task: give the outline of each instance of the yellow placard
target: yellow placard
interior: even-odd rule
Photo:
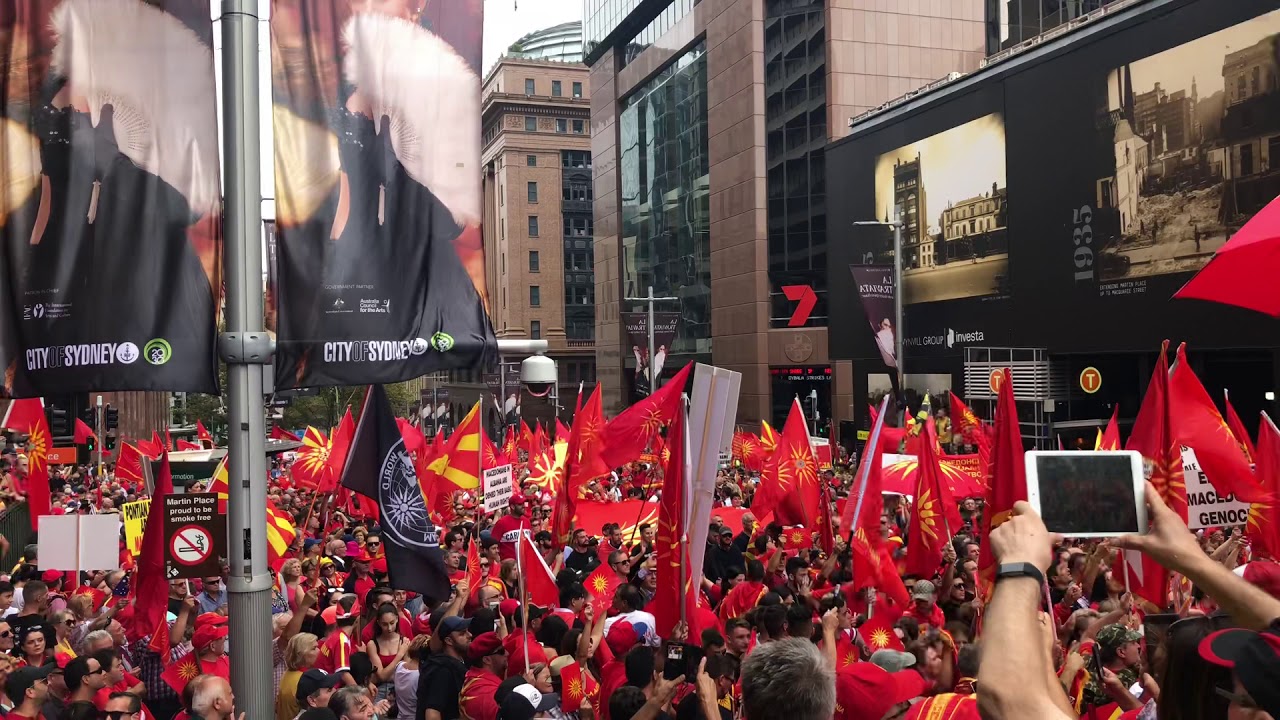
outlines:
[[[135,558],[140,554],[143,535],[151,501],[147,499],[123,504],[121,508],[123,518],[127,547]]]
[[[870,432],[866,430],[858,430],[856,434],[857,441],[864,441],[868,440],[870,436]]]

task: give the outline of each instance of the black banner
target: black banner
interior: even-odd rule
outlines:
[[[349,3],[326,0],[274,1],[271,22],[272,41],[279,288],[277,319],[276,387],[400,382],[442,369],[472,367],[490,362],[497,346],[487,314],[481,229],[480,106],[481,0],[421,3]]]
[[[651,390],[650,376],[661,378],[667,356],[669,355],[676,336],[680,319],[680,312],[654,312],[653,357],[649,358],[649,314],[645,312],[622,312],[621,321],[631,344],[631,354],[635,361],[635,371],[634,385],[638,399],[647,396]]]
[[[1280,1],[1248,0],[1226,4],[1205,0],[1177,0],[1157,5],[1138,4],[1096,21],[1099,30],[1042,51],[1034,61],[999,63],[966,79],[965,86],[945,87],[905,106],[893,118],[864,121],[828,150],[828,186],[844,188],[848,202],[830,205],[829,227],[852,238],[828,246],[831,307],[846,307],[857,298],[856,289],[840,282],[848,265],[893,262],[887,232],[848,231],[852,222],[904,220],[905,363],[911,373],[953,369],[967,346],[1043,348],[1054,354],[1149,352],[1169,337],[1201,349],[1275,348],[1280,324],[1257,313],[1220,305],[1170,298],[1252,214],[1280,193],[1276,161],[1280,154],[1280,57]],[[877,359],[879,349],[859,328],[849,323],[830,333],[833,358]],[[838,322],[862,324],[861,318],[846,314]]]
[[[850,265],[849,269],[873,334],[877,349],[886,366],[893,368],[897,368],[896,349],[896,334],[900,329],[893,326],[895,298],[894,267],[884,265]]]
[[[0,137],[5,192],[0,195],[0,370],[4,392],[23,397],[87,391],[142,390],[217,392],[214,345],[221,279],[220,188],[216,97],[209,4],[203,0],[9,0],[0,11],[0,49],[6,69]]]

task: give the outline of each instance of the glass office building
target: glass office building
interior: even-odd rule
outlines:
[[[622,285],[624,297],[640,297],[652,285],[656,295],[678,297],[681,320],[672,354],[704,356],[708,360],[711,348],[709,168],[707,122],[707,69],[705,45],[700,42],[623,100],[619,116],[619,148],[621,227]],[[623,302],[626,310],[643,311],[647,305]],[[674,310],[670,303],[659,306],[658,310]]]

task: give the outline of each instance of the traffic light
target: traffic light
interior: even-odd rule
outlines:
[[[114,451],[116,447],[117,442],[117,438],[113,435],[108,435],[103,439],[104,445],[104,449],[108,451]]]
[[[95,428],[97,419],[95,407],[86,407],[81,410],[79,417],[86,425],[92,429]]]
[[[73,431],[71,419],[68,411],[51,404],[45,408],[46,417],[50,430],[52,437],[63,437],[72,435]]]
[[[119,410],[109,405],[105,407],[104,416],[105,431],[109,431],[117,429],[119,424]]]

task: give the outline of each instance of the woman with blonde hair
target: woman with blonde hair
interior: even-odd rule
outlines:
[[[315,665],[319,652],[319,639],[312,633],[299,633],[290,639],[285,654],[286,670],[281,680],[276,701],[275,716],[276,720],[292,720],[300,713],[301,709],[296,698],[298,682],[303,672]]]
[[[77,620],[73,612],[67,608],[53,614],[52,621],[55,632],[56,641],[54,647],[54,654],[64,653],[73,658],[76,657],[72,635],[78,624]]]

